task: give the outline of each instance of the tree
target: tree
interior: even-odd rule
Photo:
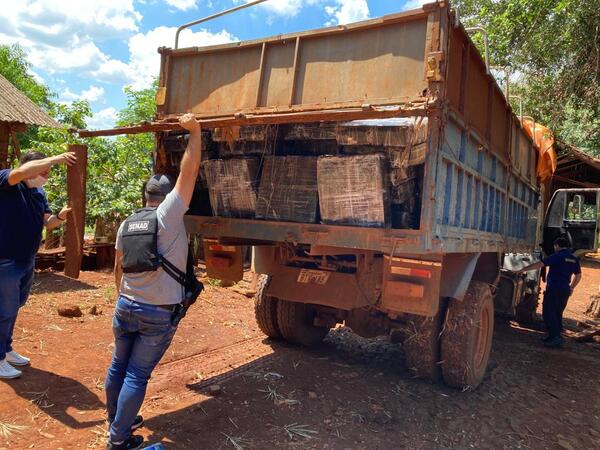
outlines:
[[[98,218],[102,218],[108,223],[117,223],[134,209],[141,206],[142,183],[150,176],[152,168],[152,151],[155,139],[151,133],[118,137],[114,139],[95,138],[81,139],[70,129],[85,129],[87,119],[92,117],[93,113],[87,101],[79,100],[66,104],[53,101],[56,96],[47,86],[37,80],[29,73],[30,67],[24,52],[19,46],[0,46],[0,73],[61,124],[59,128],[30,127],[28,131],[18,136],[23,150],[38,150],[50,156],[65,152],[69,144],[86,144],[88,148],[87,210],[86,221],[88,226],[93,226]],[[154,99],[157,87],[157,80],[150,88],[138,90],[126,86],[127,106],[118,113],[117,125],[125,125],[152,120],[156,110]],[[67,203],[66,180],[66,167],[56,166],[45,188],[51,208],[56,212]]]
[[[506,66],[519,78],[511,89],[524,97],[524,110],[538,121],[553,129],[558,139],[571,143],[593,153],[600,151],[600,0],[457,0],[452,3],[460,12],[461,19],[467,26],[482,25],[488,30],[491,64]],[[482,48],[480,38],[476,35],[475,42]]]
[[[88,215],[87,220],[90,225],[98,218],[104,218],[107,222],[116,224],[136,208],[141,206],[143,182],[150,176],[152,169],[152,150],[154,146],[154,136],[150,133],[133,135],[119,136],[113,140],[93,139],[85,140],[88,145],[97,146],[96,151],[89,151],[88,176]],[[156,110],[154,98],[157,86],[156,81],[151,88],[135,90],[131,87],[126,87],[125,92],[127,96],[127,106],[118,113],[117,125],[122,126],[152,120]]]
[[[36,104],[46,110],[50,109],[52,102],[51,100],[54,96],[50,89],[42,83],[38,82],[30,72],[31,66],[27,61],[25,52],[17,43],[11,46],[0,45],[0,73],[31,100]]]

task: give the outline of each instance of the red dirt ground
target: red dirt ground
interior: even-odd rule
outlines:
[[[155,372],[142,410],[147,425],[140,430],[150,443],[161,441],[169,449],[262,448],[377,449],[402,448],[510,448],[585,449],[600,448],[600,344],[568,342],[562,350],[545,349],[540,342],[541,331],[520,328],[498,318],[492,360],[485,382],[474,392],[460,392],[414,379],[406,367],[401,348],[381,340],[365,340],[342,328],[334,329],[323,344],[313,349],[302,349],[264,339],[254,322],[252,301],[232,290],[208,285],[199,302],[181,324],[170,350]],[[111,273],[83,272],[78,282],[55,272],[41,272],[37,277],[31,298],[20,314],[15,335],[15,348],[33,359],[21,379],[0,382],[0,449],[80,449],[105,447],[105,427],[103,382],[112,351],[111,318],[115,295]],[[568,326],[582,318],[591,293],[597,293],[600,282],[600,266],[588,262],[583,269],[583,280],[567,307]],[[84,311],[84,317],[71,319],[57,316],[56,305],[74,302]],[[222,394],[211,397],[209,387],[218,384]],[[88,314],[94,304],[103,311],[100,315]]]

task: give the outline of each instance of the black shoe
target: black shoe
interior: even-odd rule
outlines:
[[[135,420],[131,427],[131,430],[132,432],[143,426],[144,422],[143,416],[139,415],[137,416],[136,416]]]
[[[548,334],[548,336],[541,338],[542,342],[547,342],[551,340],[552,339]]]
[[[544,346],[548,347],[549,348],[558,348],[562,346],[562,338],[559,336],[557,336],[553,338],[545,342],[544,341]]]
[[[131,435],[128,439],[123,442],[119,444],[115,444],[110,442],[107,443],[106,450],[135,450],[141,448],[144,442],[144,438],[140,436]]]
[[[141,415],[137,415],[135,419],[133,425],[132,423],[131,430],[132,432],[143,426],[144,422],[144,420],[142,416]],[[108,428],[110,428],[111,424],[109,421]]]

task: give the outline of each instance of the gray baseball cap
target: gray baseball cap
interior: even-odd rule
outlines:
[[[159,196],[166,196],[174,188],[174,184],[173,180],[170,176],[163,174],[155,174],[148,180],[145,186],[145,192],[150,195]]]

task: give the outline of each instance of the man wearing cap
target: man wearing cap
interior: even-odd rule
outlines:
[[[124,255],[124,222],[119,229],[116,242],[115,281],[119,295],[113,320],[113,333],[115,337],[115,349],[105,384],[109,429],[109,441],[106,448],[111,450],[136,449],[142,445],[144,439],[131,433],[143,424],[143,419],[138,413],[143,402],[148,381],[153,370],[167,350],[177,328],[171,321],[173,307],[182,301],[182,286],[161,268],[154,271],[135,273],[123,273],[122,259]],[[185,272],[188,252],[188,241],[183,219],[191,201],[201,160],[201,128],[191,113],[180,117],[180,125],[190,132],[190,138],[181,162],[179,175],[173,187],[170,177],[158,174],[151,177],[144,188],[147,208],[156,208],[158,253],[181,271]]]
[[[75,154],[67,152],[56,156],[48,157],[37,151],[31,151],[21,156],[19,168],[0,170],[0,379],[17,378],[23,373],[15,367],[29,365],[29,359],[13,350],[12,345],[13,331],[19,310],[26,302],[33,282],[35,257],[41,243],[43,226],[50,231],[64,222],[71,209],[65,206],[58,214],[52,215],[42,186],[47,182],[52,166],[59,164],[72,164],[76,162]]]

